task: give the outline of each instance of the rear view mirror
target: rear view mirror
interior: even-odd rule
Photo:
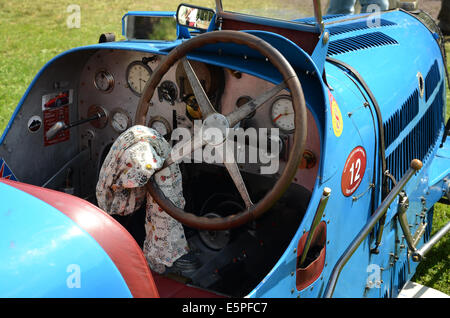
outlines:
[[[190,28],[204,31],[208,30],[210,24],[215,14],[214,10],[207,8],[199,7],[186,4],[181,4],[178,8],[176,16],[177,18],[177,24]]]

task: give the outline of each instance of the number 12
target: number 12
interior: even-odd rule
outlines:
[[[357,182],[360,178],[361,161],[362,160],[358,158],[356,161],[356,163],[352,163],[350,170],[351,174],[350,184],[352,185]],[[354,172],[356,167],[356,175]]]

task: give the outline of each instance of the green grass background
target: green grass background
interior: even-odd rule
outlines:
[[[159,1],[143,0],[103,0],[99,1],[85,0],[72,0],[68,1],[60,0],[0,0],[0,136],[6,126],[16,106],[34,77],[46,62],[58,54],[72,48],[97,43],[100,33],[111,32],[115,33],[118,40],[124,39],[121,35],[121,17],[128,11],[136,10],[167,11],[175,11],[179,2],[172,0]],[[450,295],[450,240],[448,236],[430,251],[425,261],[421,263],[413,280],[427,286],[435,288]],[[66,22],[69,15],[66,8],[73,3],[81,6],[81,26],[78,30],[68,28]],[[436,204],[433,233],[450,220],[450,208],[440,204]],[[263,0],[246,0],[246,6],[263,7],[273,5],[273,1]],[[181,2],[213,7],[214,0],[184,0]],[[450,104],[450,94],[447,89],[447,104]],[[450,115],[449,107],[447,108],[447,119]],[[450,52],[450,44],[447,44],[447,51]]]

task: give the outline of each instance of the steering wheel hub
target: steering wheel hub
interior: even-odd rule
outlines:
[[[202,136],[205,141],[209,144],[215,146],[222,144],[226,139],[228,135],[229,131],[229,122],[227,118],[223,115],[218,113],[215,113],[208,116],[204,121],[202,127]]]

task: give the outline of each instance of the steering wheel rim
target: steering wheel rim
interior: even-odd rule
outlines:
[[[247,206],[246,210],[226,217],[214,218],[200,217],[176,207],[170,200],[166,198],[152,177],[146,186],[148,192],[164,211],[174,218],[187,226],[201,230],[225,230],[237,227],[256,219],[271,208],[276,201],[284,194],[294,178],[301,160],[306,141],[307,129],[307,117],[305,100],[300,82],[293,68],[281,53],[261,38],[245,32],[225,30],[209,32],[197,36],[179,45],[166,56],[155,70],[147,84],[139,101],[135,119],[135,125],[145,125],[147,115],[150,102],[157,87],[163,77],[173,65],[183,58],[190,52],[206,45],[218,43],[232,43],[244,45],[257,51],[267,58],[283,77],[285,88],[290,91],[295,115],[294,119],[295,127],[293,138],[293,145],[283,172],[272,188],[256,205]]]

